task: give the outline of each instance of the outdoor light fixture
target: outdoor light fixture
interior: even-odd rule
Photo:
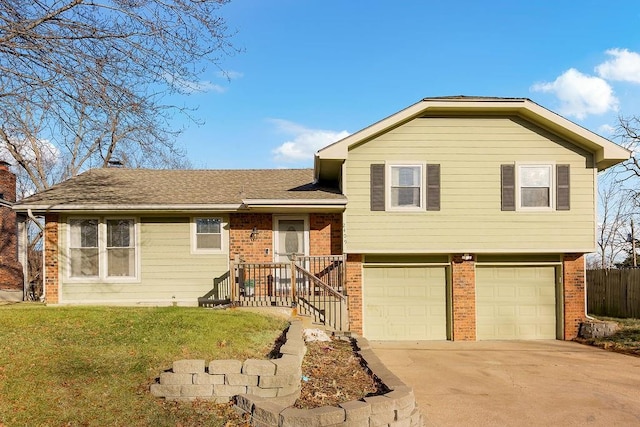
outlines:
[[[472,261],[473,259],[473,255],[466,253],[464,254],[463,254],[461,258],[465,261]]]
[[[259,233],[258,228],[254,226],[250,234],[250,239],[251,241],[255,241]]]

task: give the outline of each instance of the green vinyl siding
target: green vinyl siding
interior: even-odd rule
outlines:
[[[345,215],[345,251],[350,252],[485,252],[588,252],[595,247],[595,184],[596,172],[592,154],[522,119],[507,117],[468,117],[444,118],[432,117],[415,119],[382,135],[351,148],[346,163],[346,194],[349,200]],[[370,165],[408,161],[441,165],[440,211],[396,212],[371,212],[370,207]],[[501,211],[500,168],[502,164],[513,164],[520,162],[529,162],[571,165],[570,211]]]
[[[223,231],[223,252],[212,254],[193,254],[191,248],[191,226],[189,217],[144,217],[139,219],[138,228],[139,272],[137,280],[119,282],[113,279],[102,281],[84,281],[67,278],[66,249],[61,250],[62,303],[80,303],[167,304],[174,303],[196,305],[198,297],[202,296],[212,288],[213,278],[220,276],[228,270],[228,224]],[[62,220],[60,234],[61,248],[65,248],[67,239],[66,220]],[[228,223],[228,217],[224,214],[223,221]]]

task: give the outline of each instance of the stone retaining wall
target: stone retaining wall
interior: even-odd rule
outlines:
[[[206,360],[183,360],[175,361],[171,370],[160,374],[159,384],[153,384],[150,390],[153,395],[171,400],[210,400],[220,403],[228,402],[236,395],[247,394],[262,398],[287,397],[295,402],[300,392],[301,365],[306,349],[302,335],[302,325],[300,321],[292,321],[286,335],[286,342],[280,349],[281,358],[266,360],[248,359],[243,362],[238,360],[212,360],[206,368]]]
[[[212,361],[207,372],[204,360],[186,360],[174,362],[172,371],[161,374],[160,383],[152,385],[151,392],[156,396],[174,400],[185,400],[204,399],[224,403],[234,399],[238,410],[250,415],[252,426],[263,427],[361,426],[416,427],[424,426],[424,420],[417,406],[412,388],[408,387],[384,365],[374,353],[366,339],[361,337],[355,337],[359,353],[367,367],[390,391],[382,395],[367,397],[361,400],[346,402],[339,405],[309,409],[292,408],[300,393],[301,365],[306,349],[302,336],[302,323],[296,320],[291,323],[286,336],[287,341],[280,349],[281,359],[261,360],[250,359],[243,362],[232,360]]]
[[[603,338],[608,337],[614,334],[620,329],[619,325],[615,322],[609,321],[603,321],[596,319],[587,319],[581,323],[578,336],[580,338],[588,339],[592,339]]]

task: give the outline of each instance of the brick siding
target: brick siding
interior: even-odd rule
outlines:
[[[58,238],[59,234],[59,215],[55,214],[45,214],[45,221],[44,247],[45,255],[45,282],[46,302],[54,304],[60,302],[59,271],[59,242]]]
[[[273,261],[273,219],[272,214],[250,213],[232,213],[229,218],[229,256],[232,261],[237,254],[246,262],[260,263]],[[251,234],[255,226],[258,232],[252,240]]]
[[[342,214],[338,213],[320,214],[312,212],[309,216],[310,238],[310,256],[333,255],[342,255]]]
[[[229,251],[230,259],[234,259],[235,255],[239,254],[247,262],[273,262],[273,241],[274,237],[273,226],[273,215],[269,213],[232,213],[229,220]],[[341,214],[324,214],[310,213],[309,218],[310,255],[314,256],[327,255],[342,255],[342,219]],[[251,233],[254,227],[259,231],[252,241]]]
[[[362,266],[363,256],[359,254],[348,254],[346,262],[346,286],[348,298],[349,314],[349,327],[351,331],[359,334],[363,334],[362,280]]]
[[[564,340],[571,340],[577,337],[581,321],[585,321],[585,266],[583,254],[565,254],[563,258],[563,281],[564,285],[563,290],[564,312]]]
[[[454,255],[452,258],[452,287],[453,341],[472,341],[476,340],[476,309],[475,286],[476,282],[475,277],[475,260],[467,261],[463,260],[461,255]]]
[[[22,265],[18,262],[17,233],[17,214],[8,206],[0,205],[0,290],[15,291],[22,291],[24,284]],[[16,200],[16,178],[14,174],[10,172],[6,163],[0,161],[0,199],[13,204]]]

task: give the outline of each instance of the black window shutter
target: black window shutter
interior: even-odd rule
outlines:
[[[556,210],[570,210],[570,165],[566,164],[556,165]]]
[[[429,211],[440,211],[440,164],[427,164],[427,196],[426,209]]]
[[[370,164],[370,211],[385,211],[385,164]]]
[[[515,204],[515,165],[511,164],[503,164],[501,167],[501,211],[514,211],[516,207]]]

